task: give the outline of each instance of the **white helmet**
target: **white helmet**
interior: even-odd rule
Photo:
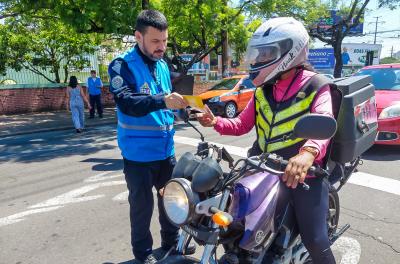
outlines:
[[[280,17],[271,19],[263,23],[255,32],[249,42],[247,49],[245,60],[249,67],[250,77],[256,87],[260,86],[268,81],[280,76],[280,74],[306,62],[308,54],[308,48],[309,36],[302,23],[291,17]]]

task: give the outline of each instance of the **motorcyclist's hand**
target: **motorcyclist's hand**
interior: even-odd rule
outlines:
[[[217,123],[217,119],[207,105],[205,105],[204,112],[202,113],[197,113],[195,116],[201,125],[205,127],[212,127]]]
[[[287,183],[285,184],[289,187],[293,188],[293,189],[297,187],[298,183],[303,183],[306,177],[308,170],[312,165],[314,161],[315,157],[312,153],[306,151],[302,151],[302,152],[295,156],[290,159],[285,171],[285,173],[282,178],[282,180]]]
[[[175,92],[165,96],[164,100],[167,107],[167,108],[172,109],[179,109],[186,108],[188,105],[187,101],[183,98],[183,96]]]

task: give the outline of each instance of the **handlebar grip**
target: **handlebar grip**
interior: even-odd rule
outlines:
[[[319,166],[311,166],[309,170],[308,169],[308,174],[311,176],[323,177],[328,176],[328,173],[323,169]],[[272,162],[277,163],[279,163],[282,171],[285,170],[289,162],[288,160],[285,160],[281,158],[277,159],[271,158],[269,158]]]

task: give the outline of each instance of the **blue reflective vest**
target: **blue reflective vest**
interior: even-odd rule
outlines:
[[[173,137],[175,132],[173,128],[174,115],[171,110],[167,109],[158,110],[150,113],[142,117],[135,117],[127,115],[117,108],[118,124],[118,144],[124,158],[134,161],[146,162],[166,159],[174,154],[174,146]],[[163,93],[170,94],[172,89],[169,71],[167,64],[162,60],[156,61],[156,71],[157,81],[152,77],[149,69],[134,47],[120,56],[127,64],[134,77],[136,85],[137,93],[145,93],[151,95]]]
[[[89,77],[87,81],[89,95],[97,95],[101,94],[101,88],[98,88],[102,86],[102,84],[101,79],[98,77],[96,77],[95,82],[92,77]]]

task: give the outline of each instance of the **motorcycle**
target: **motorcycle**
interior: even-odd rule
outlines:
[[[293,264],[312,263],[311,258],[301,240],[294,216],[294,210],[289,202],[277,207],[278,201],[285,195],[280,178],[283,174],[288,161],[273,153],[266,153],[256,156],[240,159],[235,162],[226,149],[206,142],[202,134],[188,119],[187,114],[183,119],[200,134],[201,141],[195,154],[188,152],[181,156],[173,172],[172,178],[164,188],[163,203],[166,214],[170,221],[180,227],[181,231],[176,250],[180,255],[167,255],[158,263],[193,263],[210,264],[223,263],[229,264],[248,263],[276,263]],[[338,231],[340,207],[338,192],[347,181],[359,163],[359,158],[346,165],[340,166],[332,173],[319,166],[312,166],[307,174],[327,178],[340,178],[340,184],[336,189],[333,184],[329,184],[329,209],[327,213],[327,223],[330,241],[333,244],[350,226],[346,225]],[[271,143],[297,138],[310,139],[329,139],[335,134],[337,124],[334,118],[315,114],[309,114],[299,119],[291,135],[280,138]],[[200,260],[184,255],[185,251],[192,239],[204,248]],[[223,172],[220,162],[225,161],[229,164],[230,172]],[[224,250],[224,256],[217,258],[217,248],[221,245]],[[309,189],[308,184],[304,183],[297,188]]]

